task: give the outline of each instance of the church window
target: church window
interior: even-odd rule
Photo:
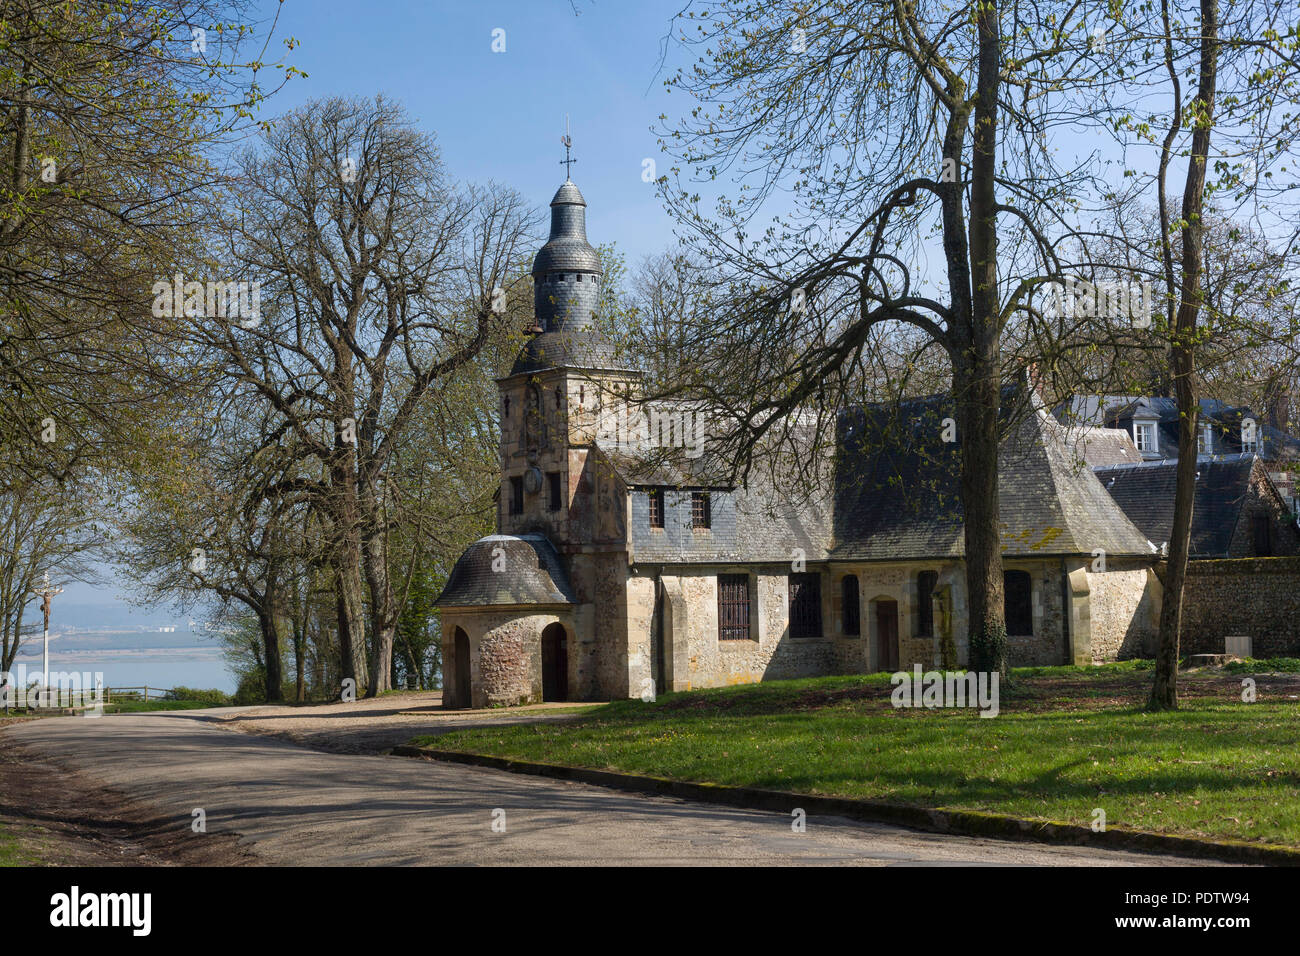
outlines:
[[[795,638],[821,637],[822,633],[820,578],[819,573],[798,573],[790,575],[788,581],[790,616],[790,637]]]
[[[719,640],[749,640],[751,635],[750,626],[750,611],[748,574],[724,574],[718,576],[718,604]]]
[[[510,411],[510,405],[511,403],[509,395],[504,398],[504,415],[508,418]]]
[[[551,472],[547,474],[549,489],[549,500],[548,507],[551,512],[559,512],[562,508],[562,491],[561,476],[559,472]]]
[[[931,571],[922,571],[917,576],[917,614],[916,637],[932,637],[934,632],[933,619],[933,593],[937,584],[937,572]]]
[[[522,476],[515,476],[510,478],[511,493],[510,504],[510,514],[515,515],[519,515],[523,513],[524,507],[524,484]]]
[[[1033,636],[1032,598],[1032,583],[1030,573],[1020,570],[1009,570],[1004,572],[1004,612],[1008,636]]]
[[[858,579],[855,575],[847,575],[842,578],[841,585],[843,632],[846,636],[860,636],[860,617]]]
[[[711,528],[711,495],[707,492],[692,492],[692,528],[696,530],[706,530]]]
[[[665,525],[664,504],[664,491],[661,487],[648,490],[648,505],[649,527],[653,529],[663,529]]]
[[[555,397],[555,406],[557,410],[561,408],[562,402],[562,391],[558,386],[555,390],[554,399]]]

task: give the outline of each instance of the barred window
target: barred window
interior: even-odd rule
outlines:
[[[847,636],[860,636],[860,618],[858,580],[856,575],[847,575],[841,580],[842,599],[843,633]]]
[[[790,636],[794,638],[817,637],[822,635],[820,575],[816,573],[800,573],[789,575]]]
[[[692,497],[692,529],[711,529],[711,495],[707,492],[693,492]]]
[[[750,610],[748,576],[744,574],[727,574],[718,576],[718,604],[719,640],[750,640]]]
[[[662,488],[655,488],[648,491],[648,505],[649,527],[653,529],[663,529],[665,525],[664,504],[664,492]]]
[[[1004,571],[1004,612],[1008,636],[1033,636],[1032,596],[1032,579],[1028,572],[1020,570]]]

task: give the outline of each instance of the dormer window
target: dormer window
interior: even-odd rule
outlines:
[[[1134,444],[1140,452],[1156,452],[1156,425],[1152,422],[1145,423],[1134,423]]]
[[[1256,422],[1252,419],[1248,419],[1243,420],[1241,428],[1241,445],[1243,453],[1255,453],[1257,450],[1258,439]]]
[[[1202,424],[1198,438],[1198,454],[1205,455],[1213,455],[1212,425],[1207,424]]]

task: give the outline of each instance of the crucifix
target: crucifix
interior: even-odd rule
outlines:
[[[560,161],[562,165],[566,165],[566,181],[570,180],[570,166],[578,161],[571,158],[570,153],[572,142],[571,136],[569,130],[569,118],[567,113],[565,119],[565,132],[562,137],[561,141],[565,147],[566,155],[565,160]]]
[[[52,597],[62,592],[63,587],[51,587],[48,570],[44,575],[44,583],[42,587],[33,588],[32,592],[42,598],[42,608],[44,620],[43,669],[42,689],[47,688],[49,683],[48,660],[48,632]]]

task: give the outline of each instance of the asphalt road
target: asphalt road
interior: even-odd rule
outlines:
[[[333,865],[806,864],[908,865],[1154,865],[1195,862],[1171,857],[929,834],[888,826],[809,816],[805,833],[792,832],[791,816],[624,793],[597,787],[479,768],[394,757],[338,754],[309,750],[277,739],[238,733],[204,718],[201,711],[125,716],[48,718],[7,727],[3,732],[58,766],[75,768],[90,778],[175,817],[177,829],[189,832],[194,808],[204,809],[208,835],[239,833],[242,845],[267,864]]]

